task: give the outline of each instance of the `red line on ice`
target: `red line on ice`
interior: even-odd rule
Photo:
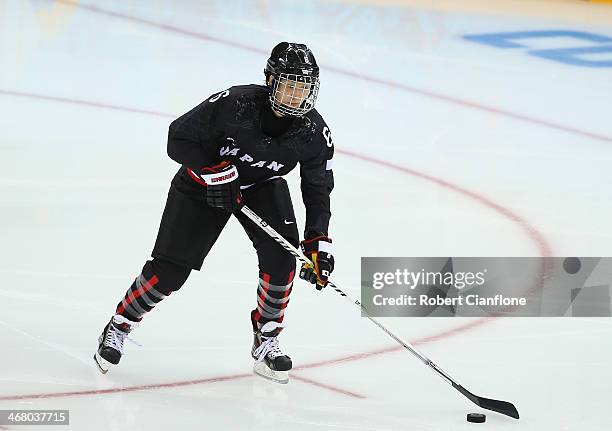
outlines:
[[[173,382],[156,384],[144,385],[125,387],[66,392],[44,393],[16,395],[0,396],[0,401],[12,401],[30,399],[61,398],[65,397],[110,394],[115,393],[131,392],[148,390],[180,387],[192,385],[212,383],[226,381],[236,380],[252,376],[252,374],[238,374],[236,375],[220,376],[207,378]]]
[[[163,117],[175,117],[174,115],[148,110],[134,108],[84,100],[45,95],[0,89],[0,94],[11,96],[32,98],[42,100],[64,103],[76,104],[98,108],[100,108],[138,113],[147,115],[151,115]]]
[[[242,374],[220,376],[190,380],[164,383],[100,389],[78,391],[45,393],[14,395],[0,396],[0,401],[12,401],[37,399],[60,398],[79,396],[88,396],[121,393],[133,392],[190,386],[195,385],[209,384],[226,381],[234,381],[254,377],[252,373]],[[296,375],[291,372],[291,379],[300,381],[350,397],[364,399],[363,395],[327,384],[321,383],[314,380]]]
[[[516,223],[522,228],[536,245],[541,256],[551,256],[551,248],[547,241],[539,231],[523,218],[511,210],[499,204],[484,196],[457,185],[451,183],[447,181],[413,169],[369,156],[353,152],[348,150],[335,148],[337,152],[357,159],[370,162],[420,178],[431,182],[460,194],[483,205]]]
[[[333,72],[375,84],[381,85],[457,105],[467,108],[486,112],[541,126],[605,142],[612,143],[612,137],[597,134],[561,124],[535,118],[522,114],[464,99],[454,97],[410,86],[397,82],[366,75],[328,65],[321,65],[324,69]],[[109,10],[90,5],[86,5],[65,0],[56,0],[56,3],[62,3],[100,14],[139,23],[172,32],[234,48],[253,53],[268,55],[270,51],[252,46],[217,37],[172,25],[154,21],[139,17]]]
[[[404,346],[394,345],[389,347],[355,354],[316,362],[295,367],[294,370],[296,371],[338,364],[366,359],[383,354],[404,350]],[[434,342],[464,332],[468,330],[483,325],[493,318],[481,318],[442,332],[417,339],[409,342],[413,345],[417,345]]]
[[[311,379],[307,378],[291,373],[291,380],[299,380],[311,384],[315,386],[333,391],[350,397],[361,399],[365,399],[366,397],[360,394],[346,390],[340,389],[335,387],[328,384],[321,383]]]
[[[249,374],[239,374],[165,383],[143,385],[124,387],[78,391],[29,394],[0,396],[0,401],[12,401],[36,399],[59,398],[78,396],[86,396],[133,392],[190,386],[227,381],[234,381],[254,376]],[[387,348],[379,349],[361,353],[312,363],[296,367],[292,370],[291,379],[300,381],[350,397],[362,399],[366,398],[364,395],[324,383],[295,374],[297,371],[361,360],[387,353],[403,350],[403,346],[394,346]],[[484,318],[433,335],[424,337],[411,341],[411,344],[416,345],[440,340],[465,331],[485,323],[492,318]]]

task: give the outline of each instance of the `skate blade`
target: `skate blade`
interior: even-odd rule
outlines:
[[[113,364],[112,364],[104,359],[96,352],[93,358],[95,363],[96,363],[97,367],[102,374],[106,374],[110,368]]]
[[[289,382],[289,378],[288,371],[276,371],[271,369],[263,362],[255,362],[253,368],[253,372],[258,375],[262,377],[271,381],[282,384],[286,384]]]

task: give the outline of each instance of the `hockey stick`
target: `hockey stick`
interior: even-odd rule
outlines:
[[[481,408],[493,411],[518,419],[519,414],[515,406],[509,402],[491,399],[474,395],[454,380],[437,365],[409,343],[393,333],[368,313],[367,309],[363,306],[359,300],[355,300],[345,293],[331,281],[327,284],[343,297],[359,307],[368,319],[374,323],[388,335],[410,352],[457,390],[466,397]],[[242,206],[240,211],[255,223],[303,264],[314,265],[300,250],[296,248],[270,226],[247,206]]]

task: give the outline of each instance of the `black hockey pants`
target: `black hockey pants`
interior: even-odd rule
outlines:
[[[231,216],[229,212],[208,206],[205,197],[205,187],[177,174],[172,182],[152,255],[153,259],[145,263],[141,273],[132,284],[117,307],[117,313],[137,322],[165,297],[180,289],[187,279],[192,269],[200,270],[206,257]],[[271,320],[282,321],[289,298],[295,273],[295,259],[285,250],[243,214],[238,211],[235,215],[250,239],[257,253],[259,265],[259,277],[257,295],[257,306],[250,315],[254,328]],[[299,237],[293,208],[287,184],[283,178],[277,178],[251,187],[242,191],[244,202],[294,245],[298,247]],[[236,264],[235,271],[241,271],[240,264]],[[220,280],[219,287],[223,288],[224,280]],[[226,278],[231,279],[232,274],[228,273]]]

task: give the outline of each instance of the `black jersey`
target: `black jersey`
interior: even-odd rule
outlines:
[[[320,114],[314,109],[303,116],[292,119],[284,118],[277,121],[270,118],[269,90],[266,86],[246,85],[233,87],[215,94],[170,124],[168,140],[168,155],[182,165],[179,174],[201,183],[200,177],[194,174],[205,167],[211,167],[225,161],[237,166],[241,188],[247,188],[275,177],[286,175],[300,163],[301,188],[303,200],[306,208],[306,231],[327,235],[330,216],[330,194],[334,185],[331,163],[334,151],[329,129]]]

